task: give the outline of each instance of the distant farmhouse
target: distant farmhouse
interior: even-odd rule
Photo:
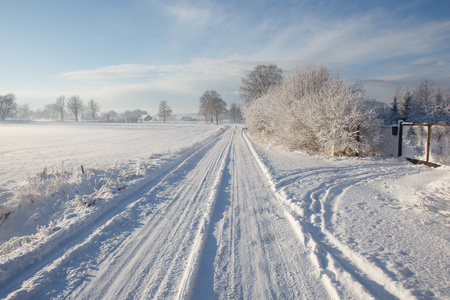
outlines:
[[[146,114],[148,115],[143,115],[139,116],[138,121],[139,123],[144,122],[148,122],[153,120],[153,119],[150,115]]]
[[[181,121],[194,121],[194,119],[192,117],[188,116],[183,116],[181,119]]]

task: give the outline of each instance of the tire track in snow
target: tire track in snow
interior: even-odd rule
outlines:
[[[160,192],[167,193],[170,186],[180,191],[170,195],[177,200],[173,207],[164,210],[164,219],[152,227],[146,224],[143,235],[146,242],[143,246],[139,246],[139,251],[145,252],[136,256],[141,260],[132,264],[126,263],[126,271],[120,272],[126,275],[127,273],[149,274],[145,276],[132,275],[138,277],[139,283],[133,283],[130,287],[128,282],[121,279],[121,275],[117,276],[117,285],[126,285],[123,291],[119,291],[121,295],[127,295],[127,293],[155,298],[175,297],[175,293],[179,289],[178,285],[186,287],[185,291],[189,292],[190,280],[195,280],[195,256],[202,252],[202,244],[201,233],[207,223],[207,213],[213,203],[214,198],[209,198],[213,201],[205,201],[206,195],[212,188],[210,178],[214,178],[220,165],[220,161],[226,148],[221,146],[225,141],[221,140],[210,154],[204,154],[214,158],[205,161],[208,165],[207,169],[203,168],[198,172],[201,178],[195,177],[195,182],[192,186],[194,192],[190,191],[189,183],[179,182],[181,177],[175,177],[173,182],[166,186],[162,186]],[[197,163],[186,169],[185,174],[197,169],[203,159],[203,155]],[[114,290],[108,291],[107,296],[113,297],[118,294]],[[170,221],[174,216],[177,221],[171,229]],[[198,210],[202,211],[193,217],[192,213]],[[190,198],[189,201],[181,201],[182,198]],[[151,248],[159,249],[156,254]],[[163,232],[169,233],[162,237]],[[140,265],[145,265],[144,270]],[[178,284],[181,279],[182,284]]]
[[[188,262],[178,294],[176,298],[179,299],[188,299],[192,298],[192,294],[197,278],[197,273],[198,275],[200,261],[202,256],[207,236],[215,208],[220,187],[224,178],[225,166],[229,158],[231,145],[235,133],[234,130],[221,157],[221,163],[217,174],[214,181],[213,187],[208,200],[208,207],[204,214],[200,224]]]
[[[230,158],[227,162],[224,177],[212,223],[206,240],[205,255],[201,258],[199,281],[195,286],[193,294],[194,299],[274,299],[323,298],[327,296],[325,289],[311,272],[314,268],[308,257],[307,253],[288,226],[279,203],[271,191],[249,148],[241,134],[236,134],[231,150]]]
[[[289,198],[284,191],[280,189],[281,183],[276,183],[269,169],[263,162],[246,136],[244,137],[260,167],[266,176],[274,194],[282,205],[293,229],[304,246],[310,249],[310,258],[321,271],[321,279],[328,290],[331,298],[335,298],[356,296],[366,299],[374,298],[387,299],[415,299],[410,292],[397,282],[393,281],[383,270],[352,250],[341,242],[326,229],[326,220],[328,212],[326,207],[330,203],[324,200],[331,196],[336,197],[345,195],[345,192],[353,186],[367,180],[378,178],[384,173],[372,174],[368,172],[364,172],[355,178],[348,179],[344,173],[337,182],[326,187],[326,183],[320,184],[318,188],[312,190],[309,195],[311,201],[300,207]],[[284,176],[281,181],[285,183],[297,180],[303,176],[296,174]],[[320,220],[313,220],[316,216]],[[309,174],[318,174],[316,171]],[[325,199],[320,199],[323,194]]]
[[[189,253],[196,253],[191,249],[196,240],[196,233],[208,209],[207,195],[211,188],[211,184],[218,170],[228,137],[223,137],[214,144],[207,152],[198,154],[194,160],[179,170],[173,178],[162,184],[155,190],[149,193],[148,197],[153,197],[157,195],[173,199],[167,206],[162,208],[157,217],[152,213],[150,218],[139,232],[140,243],[135,244],[134,238],[130,238],[130,247],[135,253],[129,254],[120,249],[117,259],[122,262],[116,269],[111,270],[107,267],[110,262],[106,262],[101,269],[105,270],[107,279],[100,278],[98,281],[105,286],[104,295],[108,298],[144,297],[153,298],[170,298],[175,297],[180,285],[184,271],[189,264]],[[99,292],[95,284],[87,288],[87,293],[80,289],[86,299],[95,297]],[[80,293],[75,291],[74,296]],[[172,225],[172,220],[176,221]]]

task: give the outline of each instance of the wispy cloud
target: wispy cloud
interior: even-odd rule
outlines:
[[[59,76],[86,86],[83,90],[92,97],[112,101],[119,98],[123,98],[127,95],[139,95],[157,93],[179,98],[191,98],[194,104],[205,90],[215,90],[222,94],[227,101],[237,101],[236,95],[240,82],[240,78],[246,74],[245,70],[254,68],[256,62],[227,59],[194,58],[184,64],[172,64],[156,66],[152,65],[125,65],[107,66],[91,70],[80,70],[62,74]],[[124,81],[117,81],[123,78],[137,78],[140,80]],[[102,82],[93,89],[90,83],[100,81]]]
[[[374,14],[338,21],[328,22],[309,18],[292,26],[287,27],[277,34],[277,36],[264,46],[261,51],[253,54],[259,58],[277,57],[279,59],[287,58],[291,60],[308,61],[315,63],[319,62],[342,65],[371,63],[377,61],[408,55],[422,55],[447,48],[450,37],[450,22],[429,22],[425,24],[403,24],[386,21],[386,17]]]
[[[96,69],[72,71],[59,75],[66,80],[82,82],[102,82],[102,97],[110,99],[105,95],[117,95],[135,92],[142,93],[158,92],[196,100],[206,89],[213,89],[236,98],[241,78],[257,65],[275,63],[287,73],[304,64],[325,64],[330,70],[342,72],[347,77],[358,76],[367,83],[367,89],[375,89],[374,97],[382,101],[386,95],[376,96],[379,89],[384,89],[388,96],[395,87],[416,80],[419,68],[422,74],[441,74],[450,58],[450,21],[435,20],[416,22],[411,18],[398,18],[395,12],[384,10],[369,11],[355,15],[348,15],[325,19],[320,15],[294,10],[281,12],[277,10],[261,12],[265,15],[259,18],[254,14],[248,18],[249,11],[227,10],[227,5],[204,1],[193,2],[187,1],[165,2],[157,0],[159,12],[167,19],[168,28],[164,33],[170,36],[170,43],[181,43],[191,50],[189,56],[184,52],[179,54],[184,63],[158,65],[134,64],[125,64],[106,66]],[[192,58],[192,52],[199,56]]]
[[[119,65],[102,67],[97,69],[87,70],[81,70],[68,72],[58,75],[64,79],[73,80],[87,80],[91,81],[104,80],[111,80],[129,78],[145,77],[150,71],[154,71],[156,68],[152,66],[140,64],[123,64]]]
[[[176,38],[175,42],[180,39],[187,39],[202,36],[214,28],[222,22],[224,13],[221,10],[219,6],[214,6],[213,3],[200,1],[195,3],[188,1],[167,2],[163,1],[158,4],[162,12],[168,19],[169,30]]]
[[[443,65],[444,63],[443,61],[427,60],[426,61],[416,62],[394,62],[389,64],[389,66],[396,67],[411,67],[420,68],[434,66]]]
[[[199,23],[204,24],[202,23],[208,22],[211,18],[211,14],[210,10],[204,7],[199,7],[195,6],[191,3],[181,3],[174,5],[167,4],[163,6],[163,10],[168,16],[173,17],[180,23],[186,24]]]

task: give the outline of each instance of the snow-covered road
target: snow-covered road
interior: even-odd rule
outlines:
[[[64,247],[49,251],[25,271],[4,281],[0,293],[0,297],[27,299],[49,298],[92,299],[166,298],[171,299],[326,299],[330,298],[387,299],[404,299],[428,296],[407,285],[410,274],[405,273],[403,278],[393,273],[385,261],[369,260],[371,245],[358,249],[364,242],[364,237],[353,236],[359,230],[342,223],[353,214],[341,208],[343,198],[349,199],[348,210],[359,206],[350,205],[353,198],[361,199],[356,193],[361,184],[397,173],[394,167],[380,167],[367,161],[356,167],[350,163],[345,167],[339,162],[315,162],[314,168],[297,169],[282,173],[275,170],[284,161],[278,157],[277,164],[270,164],[270,151],[263,152],[250,142],[241,128],[232,126],[206,139],[178,164],[169,167],[153,181],[127,196],[126,204],[109,212],[89,227],[70,238]],[[419,170],[399,162],[397,170],[415,173]],[[438,251],[445,255],[449,243],[444,241]],[[445,265],[431,282],[436,283],[445,272]],[[369,198],[383,191],[368,191]],[[449,287],[445,282],[437,290],[444,291]],[[361,228],[362,234],[371,235],[372,231]],[[383,220],[395,222],[388,213]],[[397,223],[404,222],[399,211]],[[361,221],[353,221],[353,225],[361,226]],[[384,243],[381,237],[374,247]],[[393,267],[405,270],[406,265]],[[371,220],[369,215],[366,220],[369,227]],[[368,212],[372,204],[365,204]],[[305,159],[309,164],[314,159]],[[385,247],[393,246],[391,241]]]

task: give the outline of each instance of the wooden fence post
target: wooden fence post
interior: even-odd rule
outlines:
[[[401,157],[402,155],[402,142],[403,128],[403,124],[402,126],[403,121],[401,120],[399,120],[398,123],[398,157]]]
[[[426,148],[427,146],[426,159],[427,164],[429,161],[431,141],[431,130],[432,124],[427,124],[427,129],[428,127],[427,134],[427,143]]]

